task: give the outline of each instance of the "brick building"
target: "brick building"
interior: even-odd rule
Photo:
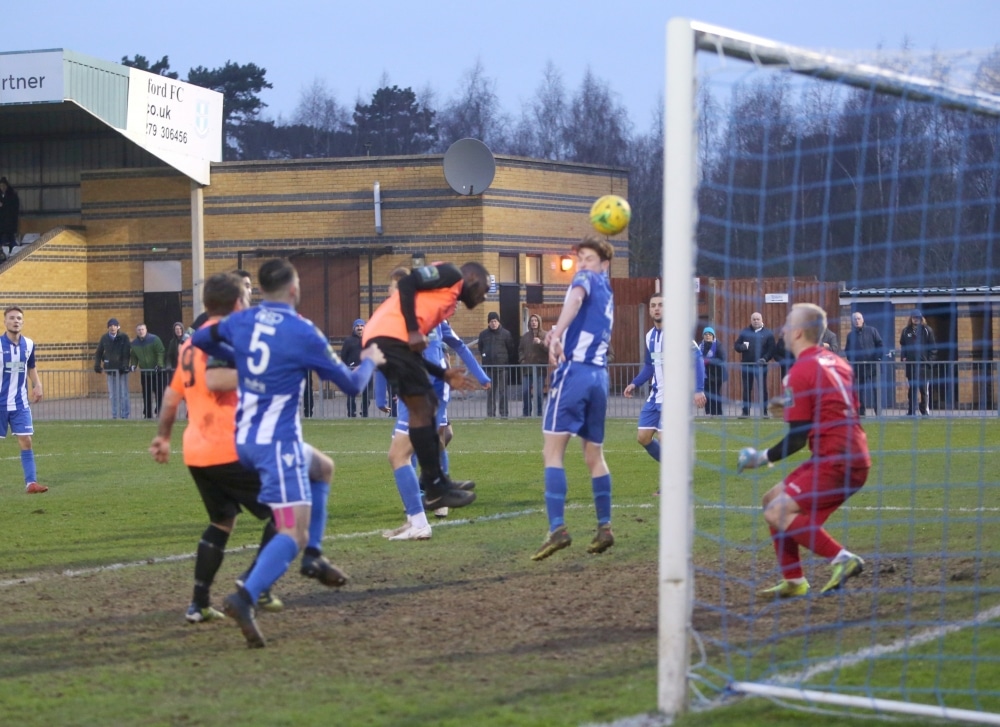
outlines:
[[[404,157],[217,163],[183,157],[139,142],[122,105],[145,78],[133,70],[66,51],[38,52],[50,77],[63,74],[65,91],[39,105],[0,101],[0,170],[22,194],[21,237],[33,241],[0,267],[4,300],[25,306],[32,336],[44,350],[47,365],[60,368],[87,367],[108,318],[117,317],[130,335],[141,320],[166,339],[174,321],[191,322],[201,279],[213,273],[241,267],[255,273],[263,259],[285,255],[295,262],[303,279],[304,297],[301,310],[333,338],[348,334],[355,317],[365,318],[385,296],[388,272],[420,260],[479,261],[496,277],[497,289],[481,309],[458,312],[452,322],[460,335],[471,337],[485,327],[488,311],[499,311],[506,327],[520,331],[523,306],[560,302],[573,271],[559,264],[580,237],[590,231],[587,212],[594,198],[611,192],[627,196],[627,172],[623,169],[498,156],[493,184],[482,194],[460,195],[445,180],[442,155]],[[625,233],[611,240],[617,249],[611,275],[628,276],[628,241]],[[376,230],[376,196],[382,223]]]

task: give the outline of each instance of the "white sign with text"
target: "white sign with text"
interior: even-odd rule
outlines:
[[[218,92],[130,67],[127,126],[126,134],[137,143],[166,161],[171,162],[178,156],[192,157],[207,162],[222,160],[223,95]]]
[[[61,50],[39,52],[0,54],[0,104],[27,103],[60,102],[64,101],[63,68],[63,54]]]

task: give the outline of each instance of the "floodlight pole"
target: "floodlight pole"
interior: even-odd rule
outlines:
[[[664,309],[673,311],[681,325],[664,327],[661,366],[672,374],[664,377],[661,427],[658,652],[657,709],[670,716],[681,714],[687,707],[693,584],[691,549],[693,540],[692,480],[693,464],[693,416],[694,368],[692,358],[693,331],[696,321],[694,301],[696,141],[694,118],[695,98],[695,33],[688,19],[670,19],[667,30],[663,236],[662,244]]]

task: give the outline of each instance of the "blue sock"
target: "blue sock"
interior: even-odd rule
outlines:
[[[546,508],[550,526],[550,532],[565,523],[564,514],[567,491],[567,482],[565,468],[546,467],[544,471],[545,497]]]
[[[592,479],[592,488],[598,524],[603,525],[609,523],[611,519],[611,473]]]
[[[277,533],[258,555],[256,562],[245,582],[244,587],[250,597],[252,603],[256,604],[257,600],[262,592],[270,588],[287,570],[290,564],[298,553],[299,549],[295,540],[287,534]]]
[[[651,457],[658,462],[660,461],[660,444],[658,438],[653,438],[649,444],[643,445],[644,448]]]
[[[33,450],[20,450],[20,456],[26,484],[37,481],[36,466]]]
[[[450,470],[449,467],[449,456],[446,448],[442,448],[441,453],[441,462],[442,472],[447,476]]]
[[[407,464],[400,467],[393,472],[399,494],[407,515],[412,516],[423,511],[419,480],[416,471],[413,466]]]
[[[321,551],[327,516],[327,503],[330,485],[321,481],[310,481],[312,502],[309,529],[309,538],[307,547]]]

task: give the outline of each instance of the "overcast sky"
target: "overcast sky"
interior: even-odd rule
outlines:
[[[495,80],[504,111],[516,115],[538,86],[548,60],[561,71],[568,93],[576,90],[587,67],[613,88],[639,128],[646,127],[664,85],[665,27],[671,17],[682,16],[800,46],[825,50],[870,50],[878,47],[897,48],[906,40],[918,50],[991,49],[1000,43],[1000,0],[655,0],[503,0],[479,2],[447,0],[305,1],[160,0],[153,2],[98,0],[76,5],[62,0],[24,0],[6,3],[2,13],[3,51],[65,48],[113,62],[139,53],[154,61],[166,54],[182,79],[193,66],[219,67],[228,61],[261,65],[274,88],[263,93],[266,117],[290,119],[303,89],[320,79],[341,103],[352,106],[359,97],[366,103],[385,76],[391,84],[420,91],[433,87],[441,104],[458,90],[463,74],[480,60],[487,76]]]

